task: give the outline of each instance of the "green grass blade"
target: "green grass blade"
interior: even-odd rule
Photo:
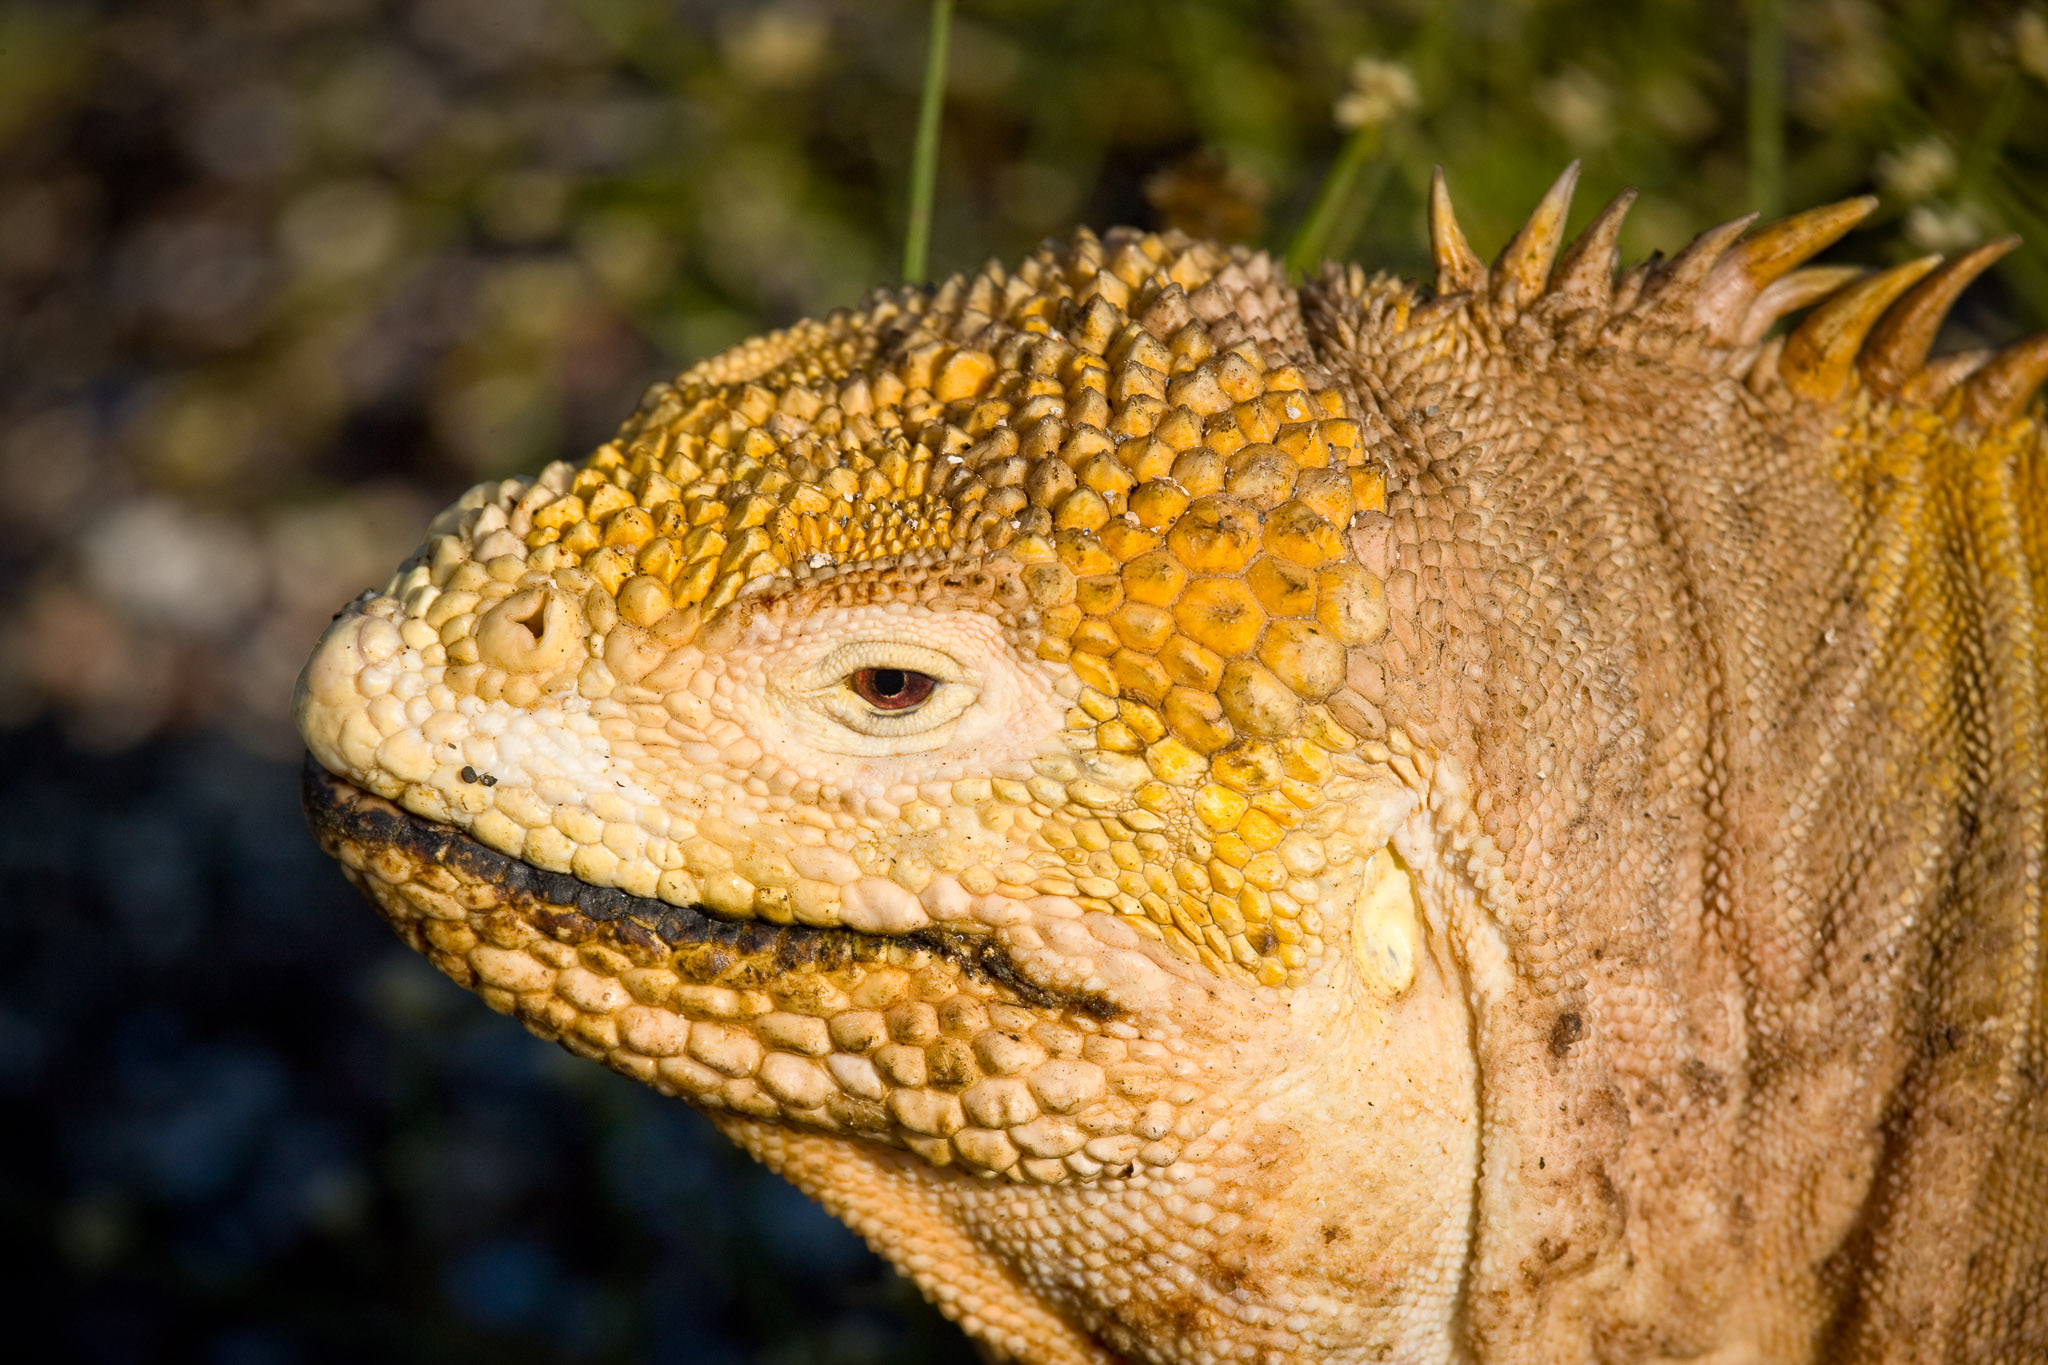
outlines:
[[[901,275],[906,283],[922,283],[926,280],[938,152],[949,49],[953,0],[933,0],[927,57],[912,163]]]
[[[1776,216],[1783,208],[1785,144],[1785,37],[1783,0],[1750,0],[1748,142],[1751,207],[1767,218]]]
[[[1287,248],[1284,261],[1291,274],[1300,275],[1317,266],[1328,253],[1331,234],[1358,180],[1361,171],[1380,149],[1382,129],[1378,124],[1369,124],[1352,131],[1324,180],[1311,211]]]

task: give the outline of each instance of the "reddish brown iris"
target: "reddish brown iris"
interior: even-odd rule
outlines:
[[[904,711],[914,708],[928,698],[936,686],[937,679],[919,672],[888,668],[866,668],[855,671],[849,678],[849,685],[862,700],[880,711]]]

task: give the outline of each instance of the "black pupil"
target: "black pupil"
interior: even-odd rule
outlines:
[[[936,679],[916,671],[894,668],[859,669],[850,680],[854,690],[871,705],[883,710],[906,711],[922,703],[936,687]]]

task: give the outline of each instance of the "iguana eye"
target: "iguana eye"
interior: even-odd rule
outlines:
[[[880,712],[901,713],[915,709],[929,699],[939,681],[927,674],[902,668],[860,668],[848,676],[847,684],[862,700]]]
[[[777,690],[794,700],[800,697],[809,713],[832,721],[830,728],[813,731],[814,742],[823,748],[872,754],[886,752],[910,753],[944,741],[953,723],[973,707],[982,693],[983,677],[955,656],[892,630],[887,637],[843,640],[829,648],[815,663],[792,672]]]

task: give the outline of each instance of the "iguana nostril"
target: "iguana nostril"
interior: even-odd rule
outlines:
[[[545,598],[538,598],[524,615],[512,618],[511,625],[525,629],[534,643],[538,644],[545,631]]]
[[[480,662],[514,672],[541,672],[565,663],[578,642],[577,611],[553,589],[540,586],[513,593],[484,614],[476,625],[475,640]]]

